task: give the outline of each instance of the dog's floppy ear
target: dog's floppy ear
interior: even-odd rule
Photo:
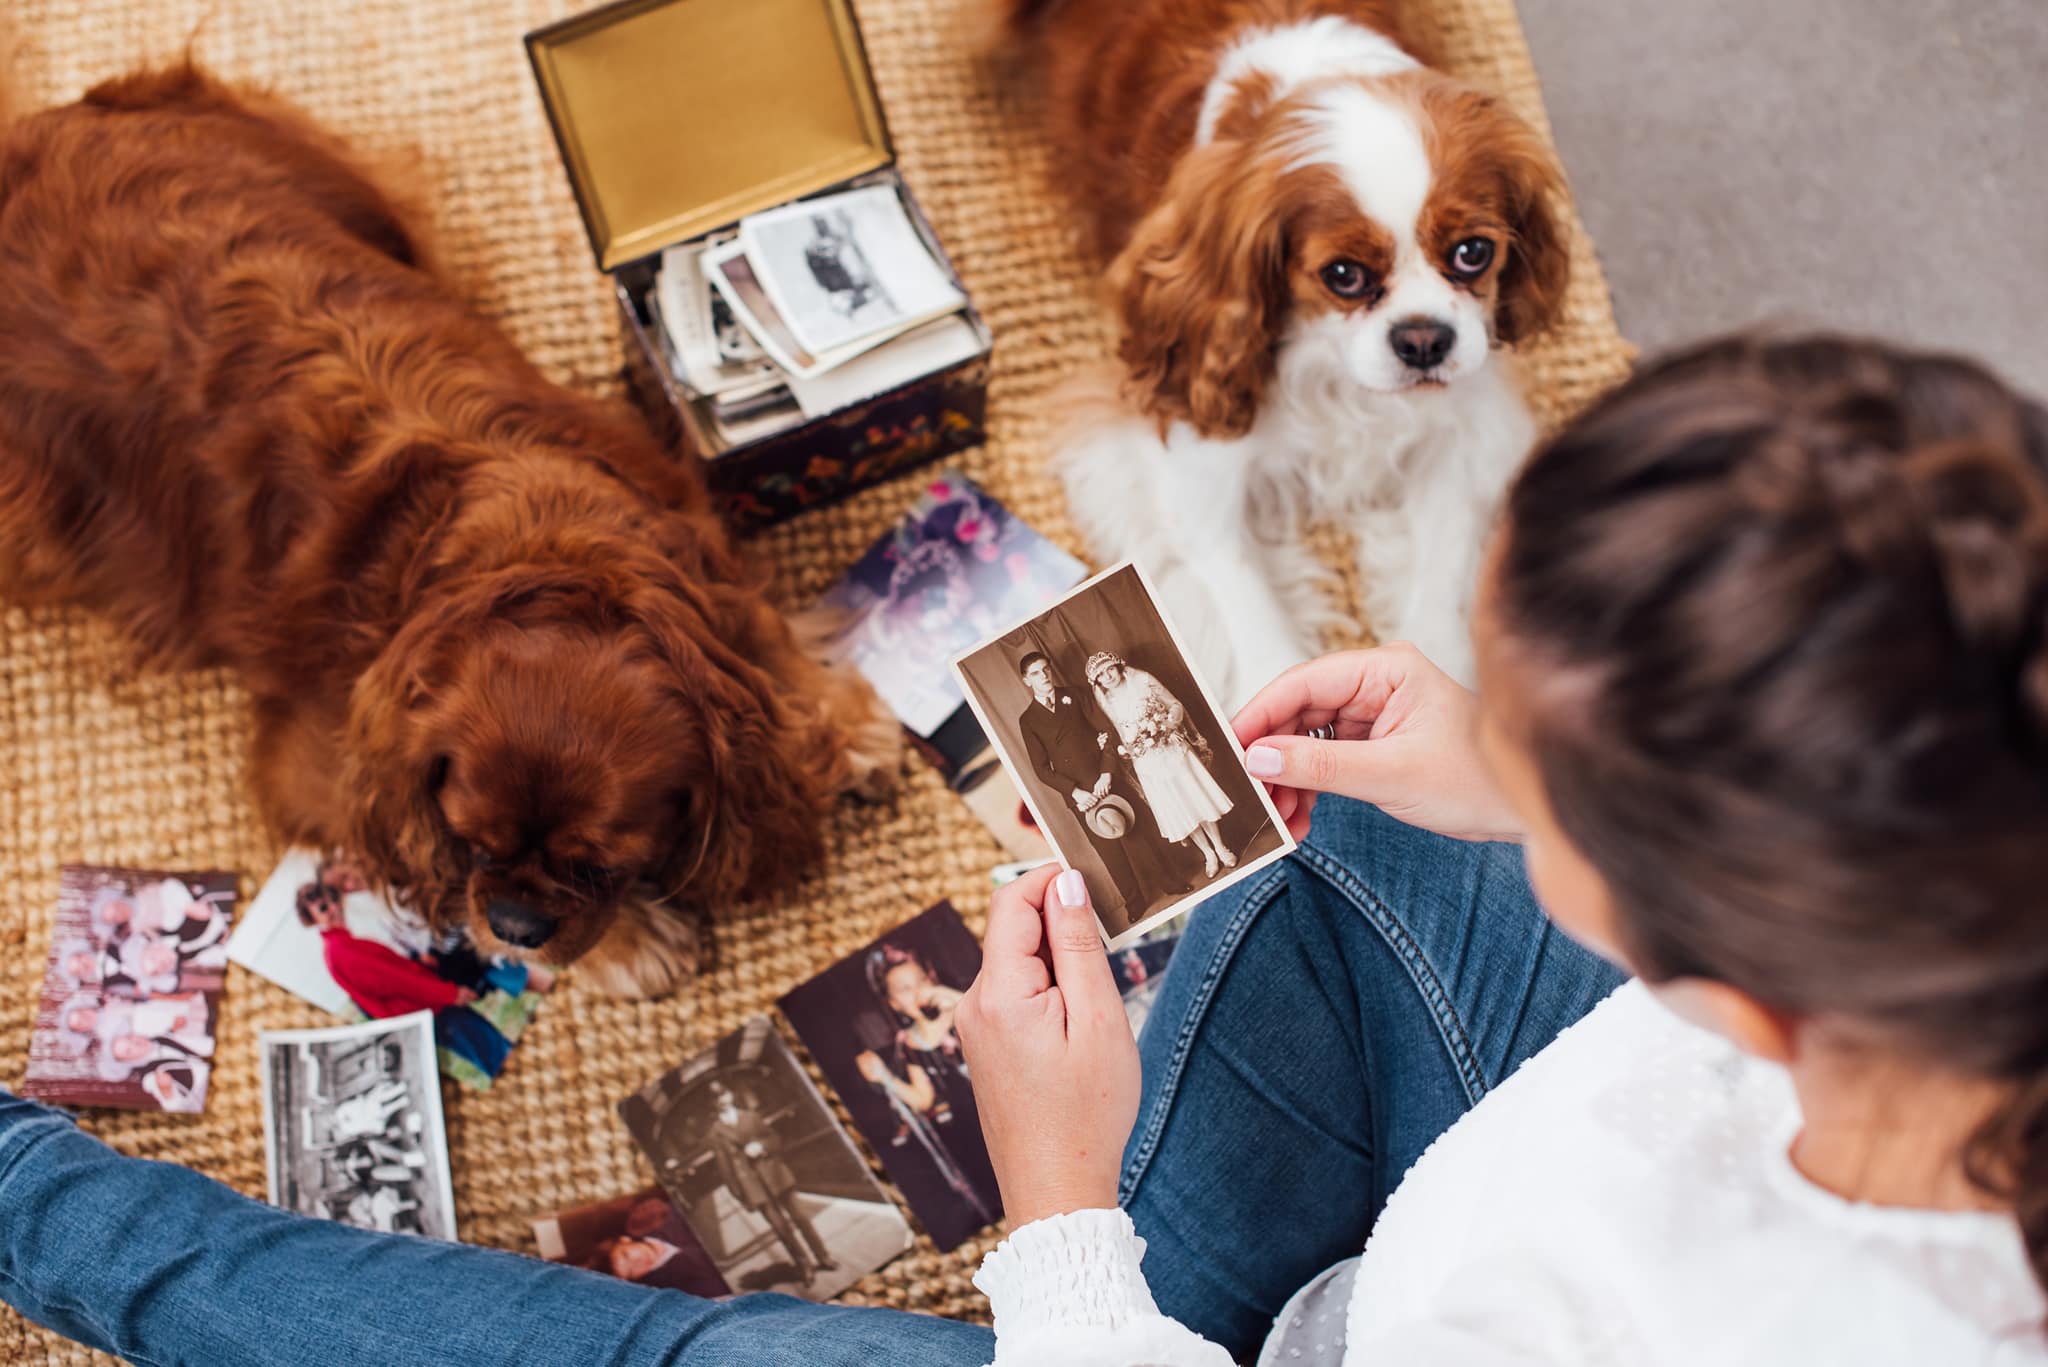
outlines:
[[[1501,341],[1515,343],[1549,330],[1558,320],[1570,278],[1570,242],[1554,207],[1565,194],[1564,176],[1552,152],[1533,128],[1494,97],[1480,96],[1485,112],[1485,143],[1496,163],[1502,187],[1503,206],[1513,237],[1501,276],[1496,331]]]
[[[1285,211],[1274,158],[1257,156],[1253,140],[1227,137],[1182,157],[1158,206],[1140,223],[1109,272],[1109,284],[1121,324],[1120,354],[1127,369],[1130,392],[1140,411],[1161,421],[1186,420],[1205,436],[1238,436],[1250,428],[1269,373],[1289,300]]]
[[[843,747],[762,662],[773,652],[757,649],[761,632],[778,626],[772,610],[749,589],[689,583],[670,573],[653,579],[631,593],[626,604],[670,669],[676,694],[699,714],[706,773],[691,795],[691,836],[672,858],[673,891],[689,899],[742,899],[786,885],[795,871],[813,864],[823,853],[822,813],[831,796],[827,775]]]
[[[419,712],[433,697],[432,672],[447,634],[472,622],[479,613],[475,604],[453,597],[407,623],[357,681],[351,694],[348,743],[344,748],[344,791],[350,794],[349,848],[386,882],[377,891],[404,902],[431,919],[437,919],[454,889],[446,882],[441,853],[446,840],[437,800],[446,758],[423,751]]]

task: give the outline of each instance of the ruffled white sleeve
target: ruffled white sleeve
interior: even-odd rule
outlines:
[[[1230,1354],[1159,1312],[1140,1271],[1145,1245],[1122,1209],[1091,1209],[1050,1217],[1018,1229],[986,1257],[973,1282],[990,1298],[998,1341],[993,1367],[1039,1367],[1050,1362],[1075,1367],[1233,1367]]]

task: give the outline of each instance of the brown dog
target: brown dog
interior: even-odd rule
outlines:
[[[697,913],[784,886],[822,858],[822,820],[837,794],[893,782],[898,735],[863,682],[820,666],[767,603],[690,477],[626,414],[550,383],[435,270],[412,213],[341,143],[274,98],[230,88],[187,66],[120,79],[0,132],[0,586],[16,598],[83,603],[114,618],[163,666],[231,665],[255,697],[254,777],[262,809],[286,839],[360,851],[378,882],[442,927],[463,924],[485,950],[588,963],[612,991],[661,992],[695,963]]]

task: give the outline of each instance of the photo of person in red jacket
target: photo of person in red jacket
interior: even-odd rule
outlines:
[[[343,889],[318,879],[299,888],[295,905],[300,923],[320,932],[324,962],[333,981],[366,1016],[377,1020],[429,1009],[434,1015],[436,1043],[493,1078],[501,1071],[512,1044],[486,1017],[470,1008],[478,1001],[479,991],[439,972],[440,958],[431,965],[377,941],[353,934],[346,924]]]

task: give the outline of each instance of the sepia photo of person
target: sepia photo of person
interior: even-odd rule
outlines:
[[[726,1282],[736,1291],[773,1290],[820,1300],[830,1298],[909,1247],[911,1232],[769,1021],[758,1016],[716,1045],[625,1099],[618,1108],[630,1134],[647,1154],[660,1181]]]
[[[1014,776],[1041,831],[1063,861],[1083,874],[1106,935],[1117,947],[1294,848],[1262,784],[1252,778],[1227,721],[1199,680],[1139,569],[1127,564],[1098,575],[1043,611],[958,657],[954,665],[988,737]]]
[[[783,996],[778,1004],[938,1248],[946,1252],[1002,1216],[1000,1193],[983,1138],[972,1080],[953,1020],[960,999],[980,968],[980,946],[949,903],[939,903]]]

